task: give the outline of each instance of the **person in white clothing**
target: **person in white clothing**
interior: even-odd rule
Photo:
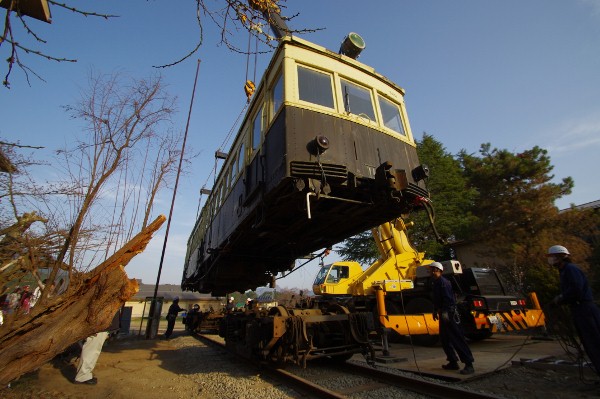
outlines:
[[[82,350],[77,369],[77,373],[75,379],[75,384],[86,384],[93,385],[97,384],[97,378],[93,376],[93,371],[102,349],[104,343],[108,336],[108,332],[100,332],[87,338],[83,345]]]

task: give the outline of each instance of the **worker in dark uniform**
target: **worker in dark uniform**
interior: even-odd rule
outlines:
[[[168,340],[172,334],[178,313],[185,310],[179,306],[179,297],[175,297],[172,304],[170,306],[166,317],[167,321],[167,330],[165,331],[164,338]]]
[[[592,292],[585,275],[575,264],[571,263],[570,254],[565,246],[555,245],[549,248],[547,255],[548,262],[550,265],[558,268],[560,277],[560,289],[561,293],[553,299],[553,304],[558,305],[569,305],[575,326],[584,349],[587,355],[595,369],[596,373],[600,376],[600,309],[595,305]]]
[[[433,295],[434,311],[433,316],[434,320],[439,320],[439,333],[442,346],[447,358],[448,363],[441,367],[446,370],[459,370],[458,359],[466,365],[459,373],[467,375],[474,373],[473,363],[474,359],[471,351],[466,342],[464,335],[460,326],[460,318],[456,308],[456,302],[452,287],[451,282],[442,276],[443,269],[443,265],[438,262],[434,262],[428,265],[433,279]]]

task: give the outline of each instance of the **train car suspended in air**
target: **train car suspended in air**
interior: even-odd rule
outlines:
[[[270,283],[274,276],[293,267],[295,259],[336,243],[427,204],[428,196],[423,180],[428,176],[427,168],[419,163],[404,103],[404,89],[355,59],[364,43],[359,35],[351,33],[337,53],[297,37],[283,36],[254,94],[240,128],[189,238],[182,283],[183,289],[218,295],[251,289]]]

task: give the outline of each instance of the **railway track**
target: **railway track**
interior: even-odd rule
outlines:
[[[479,399],[501,398],[493,394],[471,391],[451,383],[429,377],[421,376],[408,373],[401,373],[381,367],[371,367],[351,362],[337,363],[322,361],[311,362],[310,366],[305,369],[292,365],[284,369],[276,367],[269,363],[249,361],[251,365],[260,368],[262,373],[268,373],[271,378],[290,386],[304,397],[325,398],[388,398],[446,398]],[[224,344],[221,339],[214,336],[198,334],[196,338],[205,343],[225,348]]]

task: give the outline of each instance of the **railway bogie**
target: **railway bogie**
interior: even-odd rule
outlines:
[[[228,347],[233,351],[247,357],[279,363],[291,362],[305,367],[307,361],[322,358],[340,359],[344,360],[356,353],[363,353],[369,360],[374,357],[373,349],[368,337],[370,332],[375,329],[372,313],[350,313],[344,307],[336,307],[328,310],[312,309],[291,309],[279,306],[267,311],[258,311],[234,312],[225,316],[221,323],[220,335],[224,338]]]

